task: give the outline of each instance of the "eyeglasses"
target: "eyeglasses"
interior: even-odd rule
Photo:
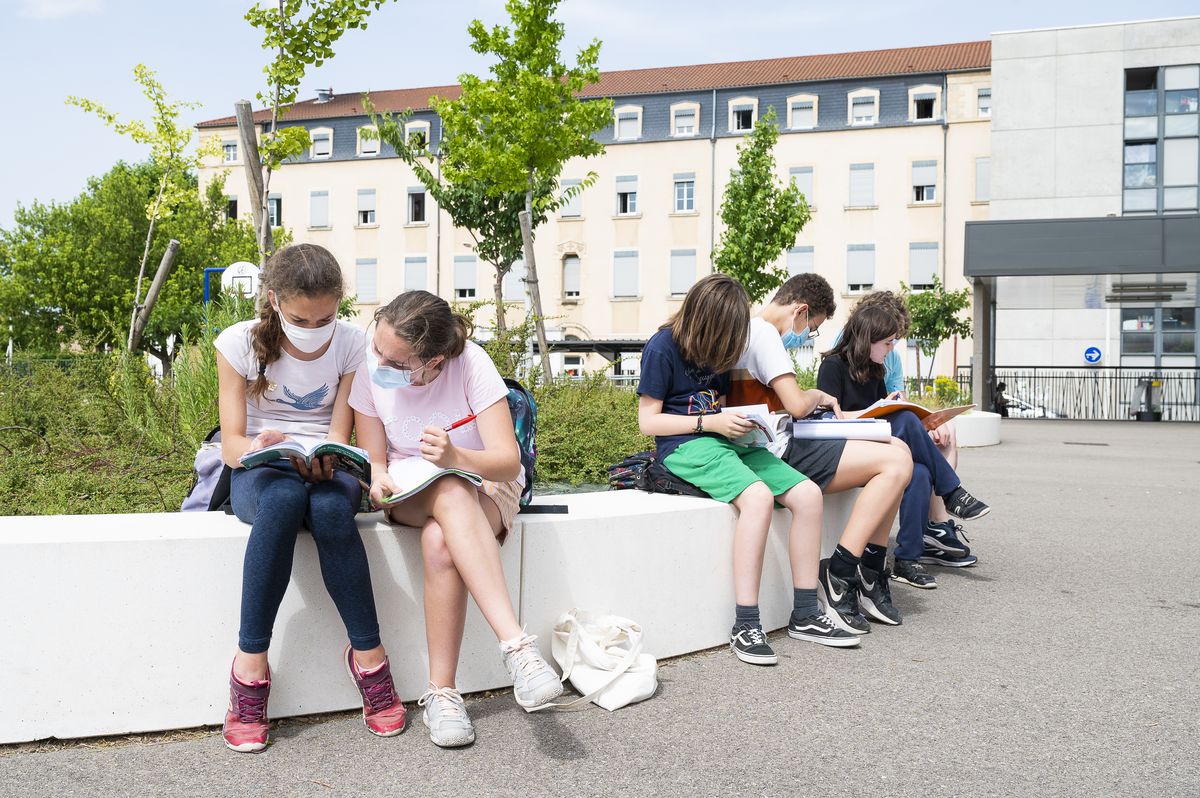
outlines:
[[[808,339],[811,340],[820,337],[819,330],[810,330],[808,334]]]

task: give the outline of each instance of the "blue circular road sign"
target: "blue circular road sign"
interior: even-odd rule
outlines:
[[[1099,363],[1102,357],[1102,352],[1097,346],[1092,346],[1084,349],[1084,358],[1087,363],[1092,364]]]

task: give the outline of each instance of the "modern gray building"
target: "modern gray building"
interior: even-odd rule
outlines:
[[[1051,415],[1128,418],[1135,381],[1144,376],[1162,384],[1165,417],[1197,419],[1197,278],[1200,271],[1200,123],[1200,17],[994,34],[992,41],[992,183],[989,221],[967,222],[964,270],[975,286],[975,349],[973,377],[976,401],[990,403],[995,381],[1021,381],[1022,399]],[[1036,367],[1043,373],[1040,381],[1030,377]]]

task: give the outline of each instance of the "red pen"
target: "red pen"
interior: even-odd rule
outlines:
[[[455,422],[443,428],[445,432],[449,432],[467,424],[476,419],[476,414],[472,414]]]

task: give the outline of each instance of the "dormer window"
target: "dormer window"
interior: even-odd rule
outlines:
[[[849,94],[848,124],[854,126],[875,125],[878,121],[879,91],[870,89],[861,89]]]
[[[375,126],[363,126],[358,128],[358,155],[361,157],[373,157],[379,154],[380,140],[376,137],[369,137],[363,134],[375,135],[376,131]]]
[[[742,97],[729,101],[729,119],[728,128],[730,132],[747,132],[752,130],[757,120],[758,100],[752,97]]]
[[[641,138],[642,116],[642,107],[629,105],[619,107],[614,110],[614,135],[616,141],[626,141],[635,140]]]
[[[310,134],[311,139],[310,158],[315,159],[329,158],[332,154],[332,147],[333,131],[328,128],[319,128],[311,131]]]
[[[787,127],[791,130],[803,130],[816,128],[818,120],[817,108],[818,102],[818,97],[814,95],[795,95],[788,98],[788,112]]]
[[[675,104],[671,106],[671,129],[673,137],[690,137],[696,135],[699,124],[700,107],[698,103],[689,102]]]
[[[941,87],[933,85],[924,85],[909,88],[909,121],[917,122],[928,121],[934,121],[941,118],[940,104],[941,96]]]
[[[411,147],[418,150],[423,150],[428,148],[430,140],[430,123],[426,121],[411,121],[405,124],[405,141]]]

